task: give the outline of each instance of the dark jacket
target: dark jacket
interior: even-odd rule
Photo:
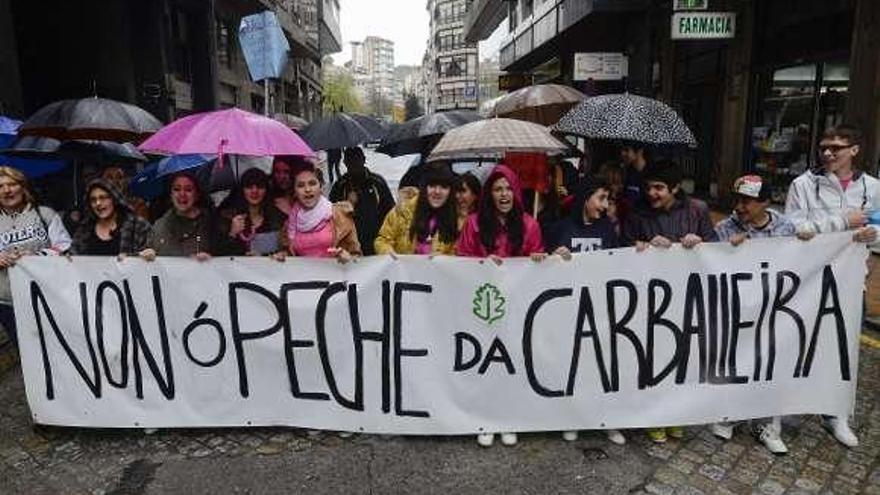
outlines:
[[[546,244],[548,252],[552,253],[558,248],[563,246],[569,249],[572,253],[587,252],[620,247],[620,240],[613,223],[607,216],[589,224],[585,224],[582,219],[578,220],[571,215],[558,222],[550,229]]]
[[[546,227],[545,244],[550,253],[563,246],[569,249],[572,253],[587,252],[620,247],[621,244],[616,226],[605,214],[599,219],[588,224],[584,222],[583,215],[585,205],[596,189],[586,183],[574,188],[573,200],[570,206],[571,210],[567,216]]]
[[[108,192],[113,199],[117,215],[117,229],[113,235],[119,237],[119,254],[136,254],[145,248],[151,231],[151,224],[136,214],[121,192],[108,181],[100,178],[91,181],[86,189],[86,199],[93,188],[98,187]],[[91,208],[87,206],[85,218],[74,233],[71,248],[72,253],[78,255],[91,255],[89,247],[94,236],[97,219]]]
[[[380,228],[388,212],[395,206],[395,201],[384,179],[380,176],[365,169],[365,175],[361,178],[354,178],[351,173],[347,173],[335,183],[328,198],[335,203],[349,200],[354,206],[354,217],[358,239],[364,255],[375,255],[374,243]]]
[[[219,238],[217,225],[210,210],[203,209],[197,218],[192,219],[180,216],[174,208],[170,208],[160,219],[155,222],[147,243],[147,247],[154,249],[159,256],[192,256],[199,252],[206,252],[212,255],[227,255]]]
[[[232,218],[239,214],[243,214],[247,215],[247,211],[243,208],[239,209],[235,208],[221,214],[220,235],[221,244],[220,247],[224,254],[235,256],[242,256],[252,251],[250,243],[240,237],[233,238],[229,236]],[[267,199],[264,215],[263,223],[256,230],[253,234],[268,234],[275,233],[280,238],[282,230],[287,220],[287,216]],[[279,241],[279,248],[282,246]]]
[[[631,245],[639,241],[649,242],[656,236],[663,236],[674,242],[679,242],[686,234],[695,234],[710,243],[719,240],[710,220],[708,206],[703,202],[681,194],[676,200],[671,210],[658,210],[645,206],[638,208],[630,213],[623,227],[624,242]]]

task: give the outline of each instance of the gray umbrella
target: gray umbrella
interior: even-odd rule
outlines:
[[[302,138],[313,150],[325,150],[357,146],[365,143],[376,142],[384,138],[385,130],[380,123],[369,117],[361,115],[354,115],[343,113],[336,113],[318,120],[303,128],[299,133]]]
[[[48,137],[61,140],[97,140],[121,142],[139,142],[161,128],[162,123],[146,111],[136,106],[108,99],[94,97],[81,99],[57,101],[40,109],[24,122],[19,129],[18,135]]]
[[[663,145],[683,145],[696,146],[697,143],[691,131],[678,114],[669,106],[657,100],[627,93],[589,97],[564,116],[552,129],[557,132],[576,135],[596,139],[621,140]]]
[[[376,151],[391,156],[399,156],[409,154],[427,154],[447,131],[483,118],[475,112],[466,110],[458,110],[425,115],[393,126]]]
[[[29,136],[21,136],[11,143],[10,147],[2,152],[7,155],[28,158],[60,159],[109,164],[146,162],[147,158],[131,143],[119,143],[110,141],[80,140],[59,141],[52,138]]]

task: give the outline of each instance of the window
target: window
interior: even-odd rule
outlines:
[[[215,28],[217,39],[216,43],[217,45],[218,63],[222,66],[229,68],[234,67],[236,44],[235,31],[226,20],[216,19]]]
[[[825,62],[778,68],[765,77],[761,91],[763,97],[759,104],[757,118],[752,128],[752,151],[754,169],[768,176],[771,180],[773,199],[781,202],[792,179],[817,162],[817,141],[824,129],[840,123],[843,117],[849,81],[849,68],[847,62]]]

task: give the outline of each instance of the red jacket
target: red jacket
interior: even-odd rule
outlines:
[[[540,227],[537,221],[526,213],[522,213],[523,227],[523,241],[521,251],[517,253],[512,252],[512,247],[509,242],[506,229],[502,228],[497,232],[493,250],[487,251],[480,240],[478,213],[470,215],[467,219],[460,235],[456,250],[456,254],[460,256],[477,257],[486,257],[493,254],[502,257],[525,256],[544,251]],[[492,184],[501,177],[506,178],[513,189],[514,203],[518,211],[523,211],[522,191],[520,183],[515,173],[505,165],[498,165],[493,170],[486,181],[482,191],[480,203],[481,207],[493,207],[491,197]]]

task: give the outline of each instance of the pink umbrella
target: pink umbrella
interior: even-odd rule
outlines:
[[[219,156],[230,154],[257,156],[291,155],[312,157],[315,153],[297,134],[278,121],[239,109],[234,108],[225,110],[194,114],[175,121],[161,129],[138,147],[145,152],[175,154],[215,154]]]

